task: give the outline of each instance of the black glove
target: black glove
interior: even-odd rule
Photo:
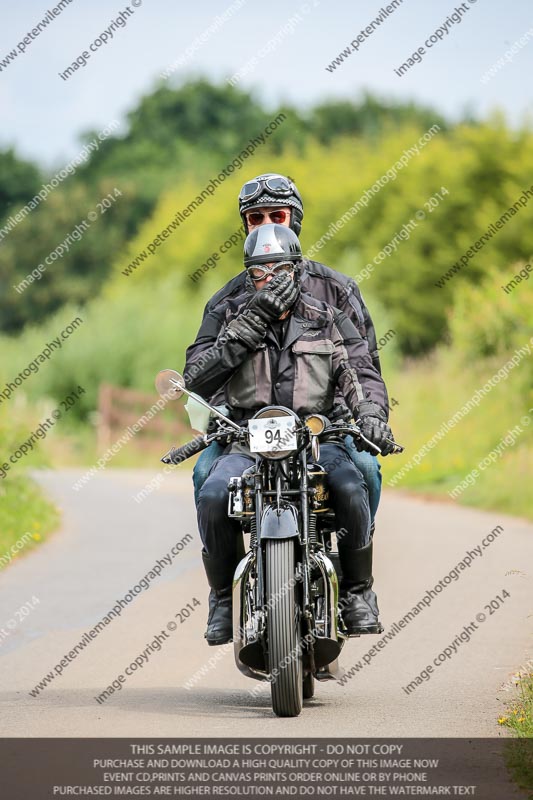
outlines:
[[[334,405],[332,410],[329,414],[329,419],[331,423],[340,422],[349,422],[352,418],[352,413],[346,405],[341,403]]]
[[[230,322],[227,326],[222,337],[219,338],[222,345],[232,341],[238,340],[245,344],[247,348],[254,352],[262,343],[266,335],[267,323],[260,316],[249,309],[245,309],[242,313]]]
[[[383,456],[390,454],[394,451],[394,438],[391,429],[387,423],[384,411],[375,403],[368,401],[362,401],[354,411],[354,418],[363,435],[372,442],[379,447]],[[364,441],[356,439],[356,446],[359,451],[364,450],[375,453]]]
[[[251,310],[260,317],[267,323],[278,320],[283,313],[289,309],[295,302],[298,296],[299,290],[295,282],[288,273],[282,273],[273,278],[265,287],[255,293],[247,305],[247,309]]]

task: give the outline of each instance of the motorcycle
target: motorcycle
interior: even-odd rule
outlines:
[[[171,448],[161,459],[164,464],[179,464],[207,447],[214,441],[224,444],[238,443],[248,447],[256,463],[229,481],[228,515],[239,522],[243,533],[249,535],[249,549],[236,568],[233,581],[233,641],[236,666],[248,678],[270,682],[273,712],[279,717],[294,717],[300,714],[304,700],[314,697],[315,681],[333,680],[338,672],[338,657],[349,635],[343,623],[339,605],[340,563],[338,553],[334,548],[335,518],[330,505],[326,473],[319,463],[321,441],[343,441],[347,435],[363,441],[377,453],[381,450],[364,437],[356,425],[341,421],[333,423],[322,415],[314,414],[301,419],[290,409],[280,406],[267,406],[258,411],[252,418],[240,425],[185,387],[182,376],[173,370],[164,370],[156,377],[156,389],[167,399],[177,399],[185,393],[210,412],[214,421],[214,432],[199,435],[186,445]],[[395,453],[404,449],[395,443]]]

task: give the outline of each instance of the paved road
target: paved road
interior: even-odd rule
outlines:
[[[80,471],[39,472],[38,479],[65,512],[62,531],[0,574],[0,629],[33,595],[40,601],[0,645],[0,736],[342,736],[494,736],[502,733],[495,722],[501,709],[500,699],[510,695],[499,688],[528,657],[533,623],[532,580],[533,526],[521,520],[412,498],[398,493],[384,493],[376,536],[376,585],[387,631],[499,524],[504,531],[421,612],[344,684],[323,683],[298,719],[278,720],[271,712],[268,687],[245,678],[235,669],[229,648],[207,648],[203,638],[207,596],[188,474],[180,471],[140,504],[132,499],[155,473],[105,470],[77,493],[71,488]],[[28,694],[104,615],[188,533],[194,537],[142,592],[48,684],[35,698]],[[481,612],[487,615],[470,639],[408,695],[403,689]],[[149,658],[105,703],[94,700],[143,650]],[[360,661],[379,636],[349,641],[340,658],[344,672]],[[194,597],[202,603],[174,631],[166,626]],[[492,615],[483,607],[505,588],[511,595]],[[218,661],[189,689],[184,684],[216,655]],[[260,695],[249,694],[259,685]]]

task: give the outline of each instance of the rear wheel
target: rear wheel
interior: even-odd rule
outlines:
[[[268,608],[268,667],[272,679],[271,686],[272,705],[275,715],[282,717],[294,717],[300,714],[303,701],[303,682],[300,628],[295,597],[295,540],[273,540],[266,541],[266,584]]]

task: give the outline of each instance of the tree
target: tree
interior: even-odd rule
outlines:
[[[39,169],[34,165],[17,157],[13,149],[9,149],[0,153],[0,219],[7,217],[14,211],[18,211],[20,207],[26,204],[40,189],[42,182],[42,177]]]
[[[310,112],[308,121],[311,132],[321,143],[328,144],[338,137],[347,135],[376,137],[393,128],[399,128],[408,125],[419,127],[426,130],[436,123],[445,131],[448,127],[445,119],[433,109],[422,107],[414,103],[398,103],[383,101],[366,93],[358,104],[348,100],[331,100],[318,105]]]

